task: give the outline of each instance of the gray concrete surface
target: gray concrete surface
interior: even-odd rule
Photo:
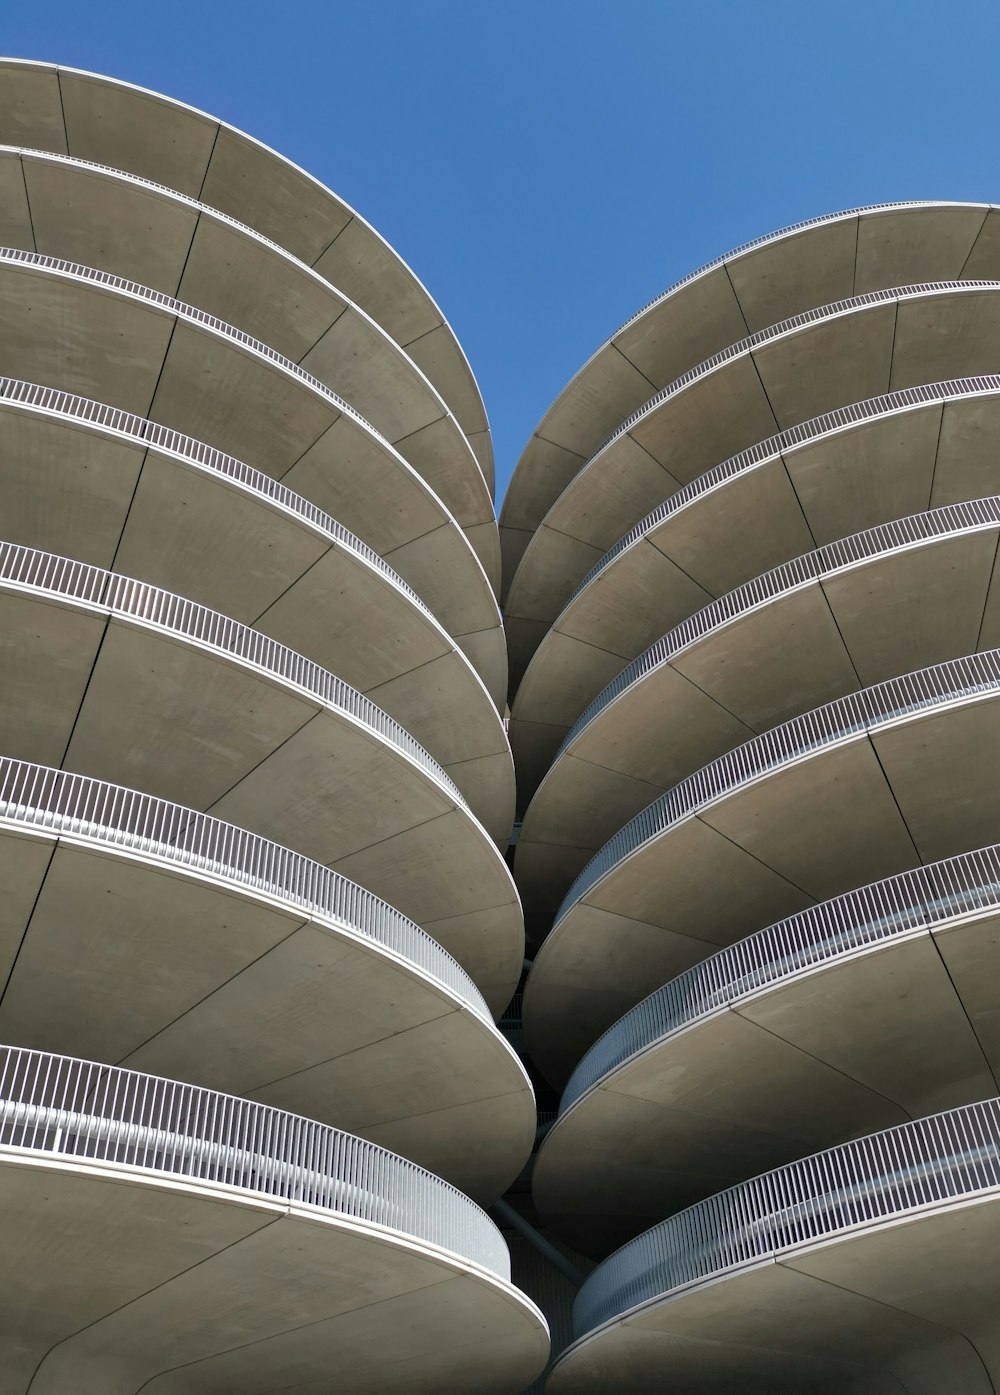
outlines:
[[[1000,522],[1000,497],[994,496],[889,523],[808,554],[759,577],[701,610],[661,638],[594,700],[547,771],[541,763],[547,751],[534,727],[528,744],[520,745],[512,724],[521,798],[541,781],[524,817],[517,849],[517,878],[528,909],[554,911],[576,872],[634,814],[694,770],[761,732],[838,696],[904,673],[1000,643],[996,564]],[[553,694],[550,715],[568,717],[572,700],[561,709]]]
[[[771,327],[759,335],[733,343],[718,358],[706,360],[656,397],[590,458],[551,507],[533,535],[509,588],[504,612],[513,635],[517,617],[554,619],[582,578],[629,528],[680,488],[734,454],[816,416],[883,393],[945,379],[996,373],[1000,367],[1000,283],[968,281],[904,288],[833,305]],[[516,639],[521,656],[531,647],[529,634]]]
[[[427,375],[457,417],[476,454],[491,491],[493,486],[492,448],[483,403],[468,362],[439,308],[406,264],[368,223],[310,175],[254,139],[192,108],[143,89],[94,74],[38,62],[5,58],[0,66],[0,141],[87,160],[142,177],[204,202],[271,239],[340,288],[386,330]]]
[[[426,929],[462,963],[498,1013],[516,988],[523,956],[523,919],[511,875],[498,848],[439,769],[355,693],[281,648],[258,644],[253,633],[173,597],[94,571],[81,580],[65,560],[9,549],[0,555],[0,658],[6,679],[0,694],[0,744],[5,755],[94,776],[207,812],[292,848],[363,885]]]
[[[545,1389],[555,1395],[616,1395],[665,1385],[703,1395],[800,1395],[804,1391],[842,1395],[990,1395],[997,1372],[996,1284],[1000,1279],[996,1257],[1000,1212],[994,1192],[977,1204],[959,1201],[895,1223],[883,1222],[828,1242],[809,1245],[691,1287],[600,1329],[570,1348],[555,1367]]]
[[[5,892],[0,941],[5,987],[0,1003],[0,1032],[23,1045],[106,1061],[231,1092],[341,1126],[423,1164],[479,1199],[492,1200],[514,1179],[531,1149],[535,1127],[534,1097],[523,1066],[469,995],[464,998],[437,974],[452,973],[443,955],[429,954],[427,971],[367,933],[363,921],[341,921],[300,896],[253,885],[235,860],[201,869],[163,845],[144,850],[119,834],[116,818],[77,833],[46,830],[24,812],[7,810],[0,826],[0,864]]]
[[[624,1012],[654,989],[708,954],[812,903],[919,864],[995,842],[1000,822],[998,746],[1000,702],[990,654],[927,679],[903,678],[879,691],[877,718],[869,698],[845,700],[851,711],[872,713],[854,719],[810,714],[787,733],[781,727],[674,789],[609,844],[595,873],[569,889],[552,931],[535,958],[524,995],[525,1044],[535,1062],[552,1083],[561,1084],[584,1051]]]
[[[194,441],[174,440],[165,432],[151,441],[147,424],[108,412],[90,421],[91,405],[81,400],[50,405],[49,396],[0,383],[0,440],[7,463],[0,486],[7,539],[118,570],[216,608],[308,656],[372,697],[415,735],[451,773],[476,813],[500,842],[508,837],[514,810],[514,781],[510,752],[495,703],[502,696],[506,668],[499,614],[484,576],[453,521],[422,537],[404,538],[422,523],[420,513],[395,527],[387,517],[380,540],[390,562],[406,569],[411,585],[433,589],[430,598],[461,633],[455,643],[389,570],[308,503],[234,460],[221,459]],[[470,663],[490,685],[487,694]]]
[[[433,527],[447,510],[453,513],[496,590],[499,573],[499,546],[491,498],[481,476],[438,454],[431,436],[421,445],[419,470],[415,470],[386,439],[322,383],[268,347],[165,296],[75,263],[47,262],[36,253],[0,250],[0,278],[6,313],[0,372],[84,395],[136,413],[193,436],[257,467],[336,515],[367,541],[366,527],[346,516],[351,496],[363,491],[379,515],[421,508]]]
[[[954,917],[840,954],[739,993],[636,1052],[578,1100],[547,1134],[533,1168],[532,1195],[547,1224],[576,1249],[603,1254],[696,1200],[809,1152],[920,1116],[996,1095],[1000,1048],[995,1009],[1000,915],[995,907],[978,911],[956,907]]]
[[[715,466],[650,513],[606,553],[548,627],[548,610],[542,607],[530,621],[507,620],[511,651],[512,743],[526,741],[541,751],[541,725],[553,725],[553,742],[562,723],[552,714],[557,702],[573,721],[615,673],[665,632],[711,600],[803,552],[873,526],[956,501],[1000,492],[996,445],[1000,435],[1000,376],[908,389],[818,419]]]
[[[756,240],[679,281],[632,318],[585,363],[548,410],[526,446],[506,496],[501,519],[505,594],[534,530],[559,495],[618,425],[652,395],[689,369],[747,335],[819,305],[895,285],[969,277],[990,279],[1000,275],[1000,211],[987,204],[925,202],[858,209],[810,221]]]
[[[7,1148],[0,1163],[0,1203],[9,1262],[0,1295],[5,1351],[0,1386],[5,1395],[131,1395],[140,1388],[158,1392],[301,1391],[351,1391],[464,1392],[474,1386],[493,1395],[514,1395],[543,1366],[548,1342],[540,1313],[511,1285],[434,1247],[314,1207],[290,1205],[228,1188],[147,1175],[134,1168],[18,1156]]]
[[[372,318],[311,268],[267,240],[200,203],[111,170],[71,162],[68,158],[0,147],[0,186],[5,200],[0,222],[0,245],[30,250],[91,266],[177,297],[266,343],[325,383],[353,406],[423,474],[432,455],[438,472],[470,473],[476,485],[481,469],[458,423],[426,375]]]

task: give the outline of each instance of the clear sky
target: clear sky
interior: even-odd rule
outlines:
[[[308,0],[293,5],[264,0],[52,0],[45,4],[5,5],[0,45],[7,53],[97,70],[173,95],[247,130],[309,169],[371,221],[415,269],[455,327],[478,377],[494,430],[500,497],[526,437],[560,387],[621,321],[674,280],[741,242],[797,220],[855,205],[909,198],[1000,200],[1000,5],[992,0],[635,0]]]

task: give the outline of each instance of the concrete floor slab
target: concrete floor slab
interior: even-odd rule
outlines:
[[[7,59],[0,74],[0,141],[89,160],[151,180],[194,199],[201,198],[316,268],[377,320],[402,347],[434,337],[434,351],[427,355],[428,375],[467,433],[476,433],[489,489],[493,488],[493,461],[481,396],[465,357],[440,310],[408,267],[368,223],[308,174],[258,142],[198,111],[134,86],[71,69]]]
[[[986,500],[871,530],[760,577],[680,625],[617,675],[574,725],[557,752],[560,727],[537,737],[528,762],[521,755],[520,697],[511,721],[512,745],[523,772],[522,793],[531,799],[523,821],[517,857],[528,857],[531,846],[557,844],[595,852],[620,826],[624,808],[653,788],[661,792],[739,742],[836,697],[912,669],[992,646],[1000,631],[995,572],[1000,507]],[[548,886],[531,885],[542,902],[525,901],[529,911],[554,906],[565,887],[554,864]],[[556,675],[554,643],[550,638],[539,680]],[[522,685],[526,698],[534,694],[533,666]],[[565,708],[552,711],[562,720],[576,695],[571,688]]]
[[[233,1384],[259,1392],[288,1388],[288,1379],[328,1382],[329,1370],[382,1370],[385,1388],[399,1388],[402,1371],[418,1373],[421,1389],[462,1390],[466,1366],[448,1363],[446,1331],[457,1315],[475,1324],[480,1360],[485,1342],[491,1359],[487,1388],[498,1394],[531,1377],[544,1361],[548,1338],[539,1312],[501,1277],[468,1259],[425,1242],[405,1228],[422,1224],[408,1196],[395,1227],[364,1222],[329,1207],[294,1205],[235,1187],[167,1176],[147,1168],[18,1152],[5,1149],[0,1184],[8,1242],[16,1254],[34,1254],[34,1291],[4,1285],[3,1324],[15,1339],[1,1387],[12,1395],[23,1395],[28,1383],[54,1395],[71,1390],[122,1395],[142,1384],[220,1392]],[[457,1197],[451,1210],[468,1209],[469,1246],[482,1248],[490,1222]],[[448,1191],[428,1175],[424,1186],[448,1206]],[[49,1267],[38,1268],[39,1253],[52,1256]],[[32,1309],[39,1289],[49,1298]],[[373,1208],[387,1206],[376,1191]]]
[[[653,482],[631,464],[635,443],[647,450],[680,485],[689,483],[731,457],[770,440],[776,431],[787,431],[813,418],[892,390],[954,378],[966,372],[991,373],[1000,365],[995,320],[1000,313],[997,283],[948,282],[935,287],[916,286],[878,292],[878,299],[851,299],[772,326],[764,333],[736,342],[657,393],[590,457],[540,520],[508,585],[507,610],[513,618],[556,617],[586,574],[580,562],[561,566],[547,556],[554,534],[564,535],[606,551],[676,491]],[[620,489],[615,508],[595,504],[622,479],[630,482],[627,499]],[[896,335],[896,320],[904,310],[902,334]]]
[[[893,681],[849,698],[765,735],[671,791],[618,833],[568,891],[550,935],[535,958],[524,996],[525,1039],[542,1070],[565,1031],[594,1039],[611,1024],[588,998],[588,985],[607,991],[619,975],[613,946],[624,922],[658,924],[689,936],[727,944],[803,906],[927,861],[991,842],[996,834],[998,773],[990,756],[997,717],[993,651]],[[634,959],[626,972],[632,984],[643,965]],[[646,980],[646,994],[660,986],[651,973]]]
[[[737,1370],[755,1380],[769,1371],[774,1391],[802,1390],[804,1372],[788,1366],[788,1357],[813,1361],[819,1384],[806,1380],[808,1388],[870,1392],[904,1388],[925,1395],[947,1387],[987,1395],[997,1354],[993,1292],[996,1263],[996,1100],[987,1100],[820,1154],[716,1197],[639,1237],[587,1280],[575,1307],[577,1338],[549,1378],[558,1390],[631,1389],[659,1378],[683,1379],[693,1354],[683,1344],[694,1339],[702,1361],[691,1389],[725,1389]],[[827,1385],[847,1337],[857,1370],[839,1369],[833,1386]],[[862,1186],[864,1205],[850,1205]]]
[[[200,869],[173,847],[156,847],[121,833],[113,818],[83,834],[45,824],[10,806],[0,839],[5,911],[0,942],[6,952],[0,1028],[21,1041],[137,1065],[294,1107],[306,1107],[316,1116],[365,1129],[374,1123],[388,1139],[394,1122],[427,1114],[420,1137],[451,1180],[490,1200],[515,1177],[530,1149],[535,1123],[533,1096],[523,1066],[491,1023],[470,981],[438,946],[421,941],[416,926],[383,944],[367,920],[363,891],[352,889],[357,907],[352,914],[246,877],[232,859]],[[502,1099],[511,1127],[506,1145],[485,1150],[469,1122],[485,1100]],[[420,1160],[419,1149],[401,1135],[393,1146]],[[402,917],[383,906],[382,919]]]
[[[10,675],[0,716],[6,753],[140,789],[223,818],[336,868],[434,931],[483,982],[499,1011],[515,989],[523,954],[523,919],[511,876],[495,843],[472,815],[444,774],[407,736],[342,684],[222,617],[94,569],[86,585],[31,580],[44,566],[51,573],[60,560],[33,553],[26,572],[21,551],[13,549],[0,584],[0,646]],[[81,606],[76,594],[104,591],[104,599]],[[463,928],[458,942],[451,941],[451,926]]]
[[[578,461],[573,474],[590,458],[613,427],[588,431],[582,405],[603,394],[598,410],[620,422],[647,399],[639,382],[607,383],[607,365],[624,356],[658,389],[745,336],[821,305],[887,287],[960,277],[993,278],[1000,268],[1000,244],[989,204],[914,203],[859,209],[812,220],[754,241],[679,281],[632,318],[588,360],[548,410],[526,446],[507,495],[502,518],[505,554],[510,537],[510,567],[505,559],[505,593],[524,545],[514,535],[533,532],[569,481],[565,476],[551,477],[547,457],[554,451],[572,452]]]
[[[546,1136],[532,1173],[535,1203],[565,1241],[591,1253],[605,1253],[669,1213],[799,1153],[993,1094],[997,1088],[991,983],[997,972],[998,915],[989,880],[990,854],[974,854],[932,869],[926,885],[969,886],[950,902],[903,878],[834,902],[772,928],[699,970],[668,984],[597,1043],[566,1091],[562,1116]],[[621,1112],[633,1098],[647,1105],[634,1129],[622,1128]],[[896,921],[878,913],[891,899]],[[619,1167],[628,1169],[624,1196]],[[729,986],[709,993],[712,981]]]

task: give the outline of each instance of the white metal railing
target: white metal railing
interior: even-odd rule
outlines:
[[[251,627],[189,600],[146,583],[64,557],[0,541],[0,587],[17,587],[87,603],[114,615],[140,620],[252,665],[309,693],[324,706],[346,714],[374,731],[432,777],[462,809],[467,810],[465,800],[447,773],[408,731],[364,695],[326,669]]]
[[[771,1260],[794,1248],[895,1219],[932,1207],[994,1192],[1000,1187],[1000,1100],[993,1099],[908,1123],[808,1157],[728,1189],[673,1216],[622,1247],[600,1265],[584,1283],[574,1305],[574,1334],[577,1338],[629,1310],[715,1276]]]
[[[400,590],[428,617],[432,614],[419,596],[378,554],[330,515],[277,481],[230,455],[180,432],[121,409],[54,388],[0,376],[0,406],[7,404],[90,423],[101,429],[132,438],[138,445],[152,447],[205,471],[218,474],[241,489],[295,516],[312,529],[327,536],[328,540],[359,556]]]
[[[898,936],[931,929],[955,919],[1000,908],[1000,845],[993,846],[930,864],[850,892],[793,915],[726,948],[686,970],[631,1009],[593,1044],[572,1072],[560,1101],[560,1116],[626,1062],[689,1025],[819,965],[847,957]]]
[[[174,315],[210,329],[232,342],[271,362],[321,396],[338,412],[352,419],[380,443],[389,454],[399,457],[396,449],[358,411],[320,380],[260,340],[214,316],[169,295],[117,275],[60,258],[16,248],[0,247],[0,262],[16,263],[60,273],[82,281],[106,286],[144,302],[157,305]]]
[[[624,322],[607,342],[609,344],[632,324],[683,287],[748,252],[810,228],[872,213],[913,208],[938,208],[955,206],[944,201],[908,200],[869,205],[806,219],[767,234],[761,235],[742,244],[687,274],[644,305]],[[975,203],[974,207],[981,207],[985,216],[996,205]]]
[[[450,1185],[422,1168],[382,1148],[334,1128],[265,1105],[165,1079],[92,1062],[13,1047],[0,1047],[0,1149],[24,1150],[62,1159],[86,1159],[140,1172],[163,1173],[240,1190],[293,1204],[306,1204],[422,1240],[470,1260],[509,1281],[509,1256],[500,1232],[480,1208]]]
[[[870,528],[799,556],[752,579],[701,608],[672,629],[624,667],[578,717],[558,749],[556,761],[584,730],[639,680],[676,658],[685,648],[744,615],[812,581],[822,581],[850,567],[934,540],[1000,526],[1000,495],[948,505]]]
[[[292,902],[305,911],[375,941],[446,986],[491,1026],[493,1019],[480,992],[466,972],[437,941],[393,907],[322,864],[271,841],[203,813],[114,784],[36,764],[0,757],[0,824],[17,831],[29,829],[88,842],[100,848],[116,847],[175,869],[185,868],[229,882],[239,891],[274,896]]]
[[[827,412],[798,425],[784,430],[727,459],[679,489],[626,532],[584,576],[566,603],[566,610],[587,586],[621,555],[669,519],[733,478],[766,463],[780,459],[785,453],[855,425],[909,409],[1000,392],[1000,375],[981,375],[901,389]]]
[[[844,739],[943,703],[1000,693],[1000,649],[988,651],[922,669],[842,697],[777,726],[709,763],[656,799],[614,835],[585,866],[568,891],[555,917],[556,925],[583,896],[612,869],[686,816],[789,762]]]
[[[662,388],[628,416],[591,456],[591,461],[669,398],[725,363],[807,325],[872,306],[936,295],[1000,290],[1000,281],[984,279],[959,281],[951,280],[913,284],[868,292],[804,311],[750,335],[717,352],[693,367]]]

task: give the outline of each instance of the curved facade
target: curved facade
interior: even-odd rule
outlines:
[[[0,1038],[0,1189],[7,1277],[0,1284],[4,1393],[274,1390],[521,1392],[548,1356],[546,1319],[511,1282],[506,1239],[482,1211],[516,1180],[535,1143],[537,1116],[530,1075],[496,1023],[517,988],[524,957],[523,910],[505,855],[515,813],[514,768],[503,717],[508,684],[489,432],[478,389],[452,330],[413,272],[360,216],[290,161],[203,113],[124,83],[41,63],[0,61],[0,504]]]
[[[1000,396],[1000,223],[991,204],[915,203],[849,211],[764,237],[687,277],[637,314],[585,364],[540,423],[518,466],[502,511],[505,614],[511,659],[510,728],[521,818],[513,864],[530,934],[521,1031],[553,1119],[532,1166],[532,1214],[552,1239],[600,1262],[575,1301],[572,1340],[545,1385],[562,1395],[673,1387],[701,1391],[989,1391],[996,1376],[995,1280],[963,1238],[991,1214],[998,1145],[993,1097],[997,1094],[996,989],[998,594]]]

